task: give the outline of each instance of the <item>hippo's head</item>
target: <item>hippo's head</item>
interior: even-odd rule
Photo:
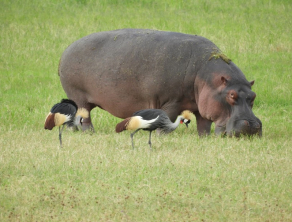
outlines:
[[[204,118],[197,118],[197,126],[199,135],[204,135],[204,132],[208,133],[209,131],[207,127],[210,122],[215,122],[215,134],[219,135],[223,134],[225,135],[238,137],[241,135],[246,135],[250,136],[255,135],[262,136],[262,123],[254,114],[252,110],[253,105],[256,95],[250,88],[254,85],[254,81],[249,82],[241,71],[233,62],[220,59],[210,59],[200,71],[195,85],[197,94],[195,94],[198,104],[199,114]]]
[[[225,103],[229,110],[229,117],[223,126],[219,126],[215,128],[216,133],[223,133],[229,136],[234,136],[238,137],[241,135],[255,135],[262,136],[262,124],[260,120],[256,117],[252,111],[253,104],[255,99],[256,95],[251,89],[251,87],[254,83],[254,81],[248,82],[246,80],[246,84],[241,83],[239,84],[233,83],[222,76],[221,79],[222,83],[226,86],[223,90],[221,95],[223,95],[222,102]]]

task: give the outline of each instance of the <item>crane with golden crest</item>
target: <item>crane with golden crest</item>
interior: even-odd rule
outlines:
[[[89,114],[87,110],[83,108],[78,108],[76,104],[73,100],[66,99],[62,99],[60,103],[55,104],[51,109],[45,120],[44,129],[48,130],[52,130],[55,126],[59,126],[59,135],[60,145],[62,148],[62,132],[65,126],[66,125],[70,127],[76,126],[78,128],[82,126],[83,120],[84,118],[88,118]],[[61,130],[61,126],[63,126],[62,128]]]
[[[184,111],[179,115],[174,123],[170,120],[166,112],[160,109],[146,109],[135,112],[132,116],[125,119],[121,122],[116,125],[116,132],[119,133],[125,130],[135,130],[131,135],[132,147],[134,150],[133,138],[134,134],[140,130],[140,129],[144,130],[149,131],[149,139],[148,143],[151,149],[152,148],[151,143],[151,132],[157,129],[162,133],[169,133],[173,131],[177,128],[180,123],[184,123],[188,128],[188,125],[191,121],[191,112],[187,110]]]

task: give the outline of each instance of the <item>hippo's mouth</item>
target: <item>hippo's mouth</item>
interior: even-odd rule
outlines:
[[[261,137],[262,135],[262,130],[260,129],[253,129],[251,130],[235,131],[236,130],[229,131],[229,132],[225,130],[223,134],[225,135],[223,136],[234,137],[238,137],[236,138],[243,137],[252,137],[256,136]]]
[[[261,127],[260,129],[248,129],[234,130],[227,130],[226,125],[217,126],[216,127],[215,131],[217,135],[221,135],[223,137],[238,137],[236,138],[243,137],[257,136],[261,137],[262,135]]]
[[[226,129],[224,131],[227,136],[231,137],[235,136],[234,137],[248,136],[247,137],[253,136],[257,136],[261,137],[262,135],[262,124],[260,120],[256,118],[254,119],[244,119],[230,118],[226,125]]]
[[[217,135],[226,136],[227,135],[226,124],[224,125],[216,125],[215,130],[215,134]]]

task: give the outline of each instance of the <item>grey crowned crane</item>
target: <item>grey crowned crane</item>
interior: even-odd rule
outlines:
[[[75,102],[71,100],[67,99],[62,99],[60,103],[55,104],[51,109],[45,120],[44,129],[51,130],[56,126],[59,126],[59,135],[60,145],[62,148],[62,132],[65,126],[66,125],[70,127],[75,126],[79,127],[82,125],[83,119],[84,118],[88,118],[89,114],[87,110],[84,108],[78,108]],[[62,124],[63,126],[61,130],[61,128]]]
[[[173,131],[178,127],[179,123],[184,123],[187,127],[191,120],[191,112],[187,110],[184,111],[179,115],[174,123],[170,120],[166,112],[160,109],[146,109],[135,112],[132,116],[127,118],[121,122],[116,125],[116,132],[119,133],[125,130],[135,130],[131,135],[132,147],[134,150],[133,138],[134,134],[141,129],[149,131],[149,139],[148,143],[151,150],[151,134],[153,130],[159,129],[161,133],[169,133]]]

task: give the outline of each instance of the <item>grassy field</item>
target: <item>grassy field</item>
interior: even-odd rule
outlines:
[[[292,6],[289,0],[255,0],[240,1],[214,0],[210,1],[188,0],[140,0],[101,0],[97,1],[83,0],[26,0],[16,1],[2,0],[0,4],[0,119],[0,221],[292,221],[292,135]],[[170,135],[162,136],[152,135],[153,151],[148,150],[148,133],[140,132],[135,135],[135,145],[138,149],[132,150],[129,132],[118,134],[114,132],[115,126],[120,120],[97,108],[91,113],[96,133],[63,131],[63,148],[59,149],[58,130],[48,131],[43,130],[44,120],[52,105],[66,97],[57,74],[59,58],[67,46],[76,40],[90,33],[120,28],[147,28],[180,32],[201,35],[211,40],[242,69],[248,80],[256,80],[253,89],[257,94],[253,112],[263,121],[263,138],[235,139],[215,137],[198,138],[194,119],[188,129],[181,127]]]

